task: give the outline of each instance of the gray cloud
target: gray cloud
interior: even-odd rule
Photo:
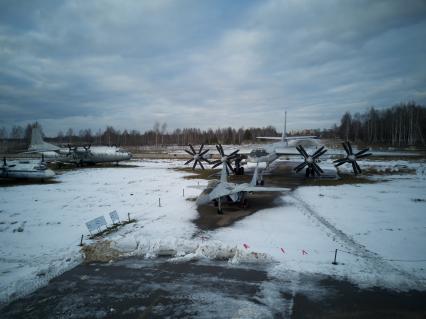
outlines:
[[[156,120],[167,122],[170,128],[194,126],[201,127],[272,125],[280,127],[284,107],[290,111],[290,128],[327,127],[338,120],[344,111],[362,112],[369,106],[385,107],[401,101],[414,100],[420,103],[426,103],[426,67],[424,59],[426,52],[426,6],[424,1],[362,1],[231,1],[216,2],[163,0],[159,1],[65,1],[1,2],[0,12],[0,127],[40,120],[48,134],[55,134],[59,129],[91,127],[95,129],[111,125],[121,128],[148,129]]]

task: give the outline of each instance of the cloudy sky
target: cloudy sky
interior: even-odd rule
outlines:
[[[305,1],[301,0],[217,1],[181,0],[121,1],[53,0],[39,1],[1,0],[0,5],[0,126],[22,125],[37,120],[41,122],[47,135],[55,135],[60,130],[90,128],[96,130],[110,124],[119,129],[151,129],[155,121],[166,122],[169,129],[187,127],[212,128],[230,126],[241,127],[273,125],[281,128],[284,108],[289,111],[289,129],[326,128],[337,122],[345,111],[362,112],[372,105],[379,108],[412,100],[426,105],[426,0],[378,1]]]

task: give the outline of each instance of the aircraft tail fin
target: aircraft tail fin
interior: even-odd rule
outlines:
[[[35,125],[32,129],[31,141],[30,145],[28,149],[30,151],[36,152],[55,151],[60,149],[60,148],[52,144],[45,142],[43,139],[40,127]]]

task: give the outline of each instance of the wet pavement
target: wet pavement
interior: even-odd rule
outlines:
[[[133,257],[109,263],[99,263],[83,264],[52,280],[49,285],[21,299],[15,301],[0,310],[0,318],[174,318],[426,318],[426,292],[409,292],[401,293],[380,289],[360,289],[349,282],[337,280],[330,277],[291,272],[280,274],[280,278],[268,276],[268,268],[274,265],[233,265],[219,261],[172,263],[164,259],[149,260]]]

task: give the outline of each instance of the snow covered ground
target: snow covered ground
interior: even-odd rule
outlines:
[[[84,223],[103,214],[109,221],[108,212],[116,210],[123,220],[129,214],[138,221],[125,226],[106,238],[111,241],[111,249],[126,255],[141,255],[152,258],[165,251],[173,251],[172,262],[195,259],[225,259],[232,263],[269,263],[271,276],[278,276],[286,270],[342,276],[362,286],[380,286],[398,289],[426,289],[426,173],[424,163],[403,161],[393,162],[368,162],[362,163],[379,167],[384,171],[405,165],[418,174],[395,174],[370,177],[379,182],[372,184],[329,186],[304,186],[283,197],[279,207],[262,210],[226,228],[201,232],[191,222],[198,214],[194,202],[185,199],[197,195],[201,191],[187,186],[206,181],[182,179],[185,173],[169,169],[183,164],[179,161],[132,161],[127,163],[131,167],[91,168],[69,171],[58,176],[59,184],[31,185],[0,188],[0,276],[0,302],[4,302],[47,283],[49,279],[73,267],[82,260],[79,244],[81,234],[89,234]],[[335,249],[339,249],[337,260],[340,265],[331,265]],[[185,187],[185,198],[181,192]],[[157,205],[161,197],[161,208]]]

